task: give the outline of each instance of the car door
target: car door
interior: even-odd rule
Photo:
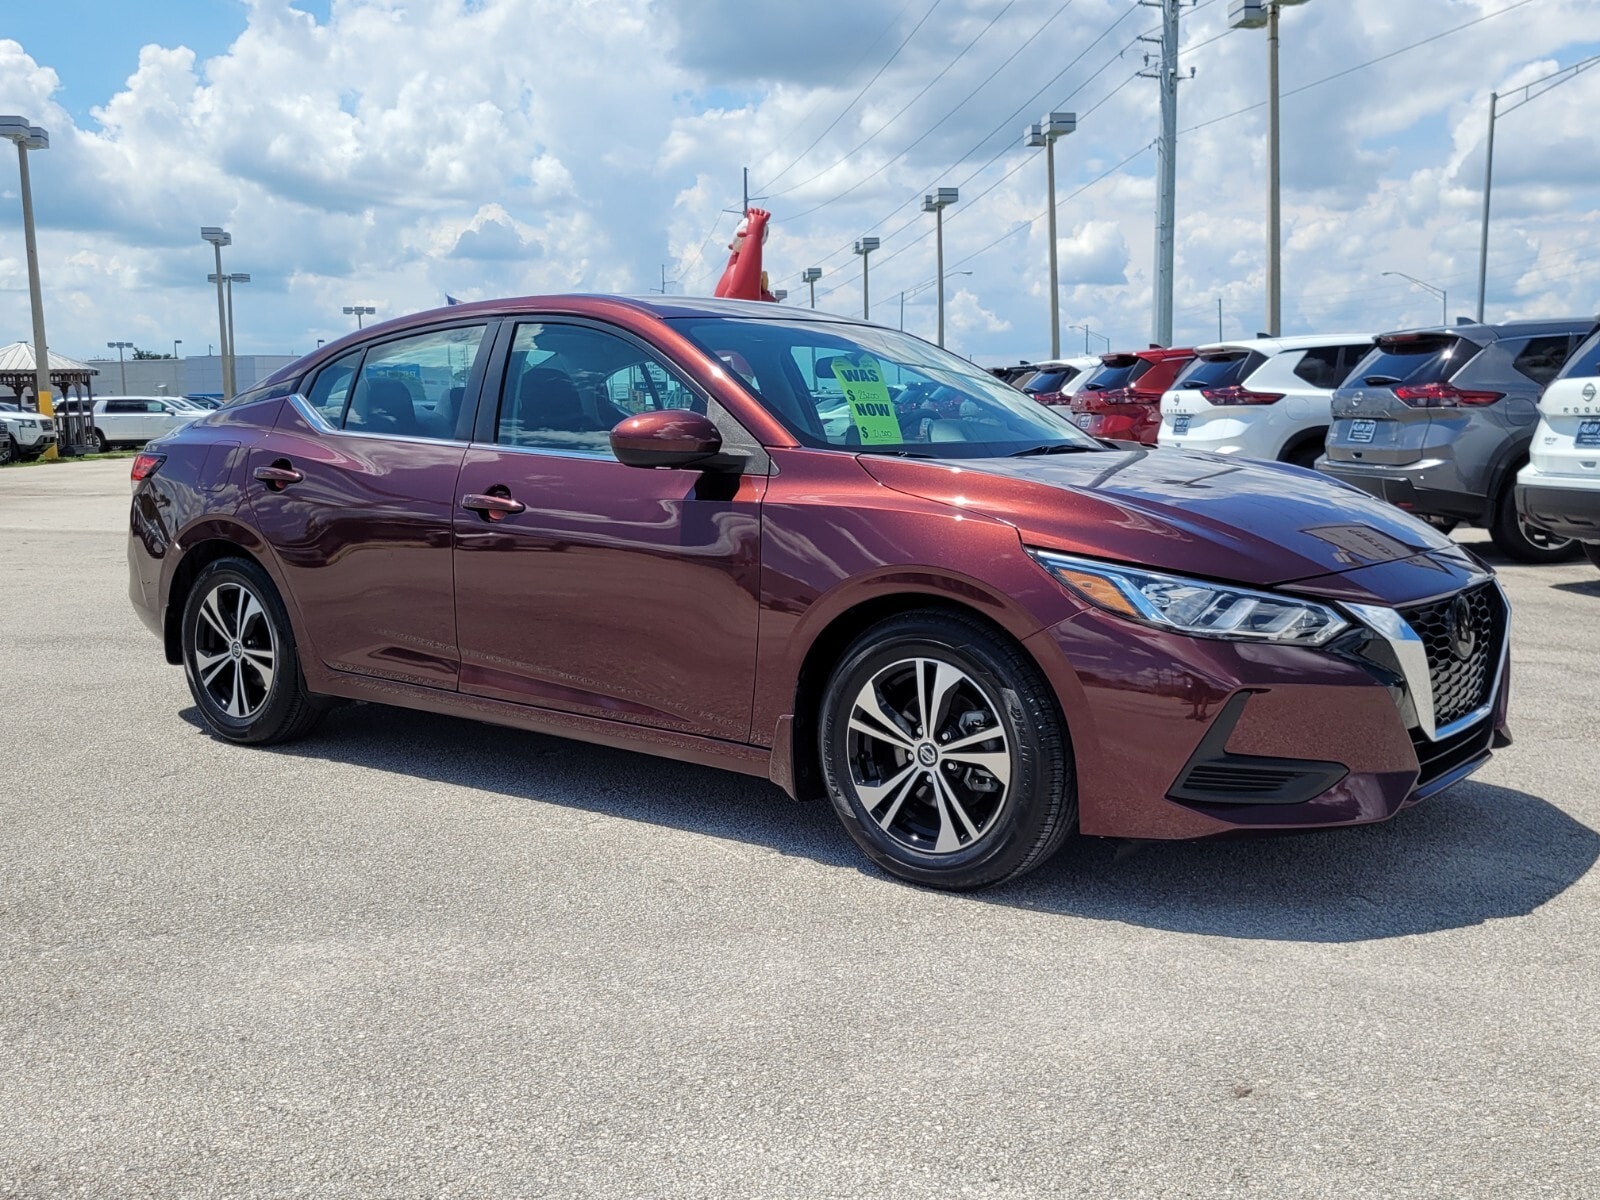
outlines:
[[[146,440],[163,436],[185,422],[188,414],[176,406],[161,400],[147,400],[146,405]]]
[[[144,440],[142,423],[144,418],[142,401],[123,399],[109,399],[103,402],[103,411],[98,414],[98,426],[110,443],[131,443]]]
[[[455,517],[457,622],[462,660],[461,690],[497,699],[736,741],[749,737],[759,603],[760,502],[766,485],[764,452],[659,353],[616,328],[574,319],[527,320],[507,325],[485,390],[476,437],[462,464]],[[730,445],[742,439],[749,445],[744,470],[643,470],[618,463],[610,451],[609,429],[633,412],[667,406],[709,411]],[[505,512],[484,508],[485,497],[500,500]]]
[[[367,343],[320,367],[302,386],[305,394],[287,400],[275,427],[253,447],[247,464],[247,486],[257,527],[271,546],[318,659],[330,668],[428,687],[455,689],[458,673],[452,570],[452,527],[458,474],[471,424],[471,411],[493,326],[481,320],[441,324]]]

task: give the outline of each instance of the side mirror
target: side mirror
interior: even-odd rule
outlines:
[[[610,445],[617,459],[625,465],[647,468],[683,468],[693,466],[717,455],[722,447],[721,436],[714,423],[705,416],[690,410],[668,409],[642,413],[628,418],[614,427],[610,434]]]

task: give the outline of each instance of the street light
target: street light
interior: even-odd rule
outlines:
[[[231,341],[229,335],[229,324],[224,293],[221,248],[232,243],[231,234],[219,227],[201,227],[201,239],[212,244],[215,252],[216,273],[207,278],[216,283],[219,320],[219,330],[224,400],[231,399],[235,391]]]
[[[815,283],[821,278],[823,273],[821,267],[811,267],[805,269],[802,274],[802,281],[808,284],[810,289],[810,307],[815,310]]]
[[[182,339],[175,339],[173,343],[174,347],[173,356],[174,360],[179,360],[179,348],[182,343]]]
[[[376,312],[376,308],[371,306],[344,306],[342,310],[345,315],[356,315],[358,324],[358,330],[363,327],[362,319],[364,315],[374,315]]]
[[[1267,28],[1268,34],[1268,149],[1267,300],[1266,323],[1269,336],[1280,337],[1282,300],[1279,44],[1279,20],[1281,7],[1302,4],[1307,0],[1230,0],[1229,17],[1231,27],[1237,29]]]
[[[942,187],[924,197],[923,212],[933,212],[936,219],[937,307],[937,345],[944,347],[944,281],[942,222],[943,209],[959,201],[959,190],[953,187]]]
[[[880,247],[880,239],[876,237],[862,237],[855,242],[854,252],[861,256],[863,271],[863,319],[870,319],[870,305],[868,256]]]
[[[905,301],[908,296],[914,296],[932,286],[935,281],[929,280],[909,290],[902,290],[900,294],[900,310],[899,329],[904,330],[904,317]],[[974,272],[970,270],[954,271],[950,274],[961,276],[971,276]]]
[[[236,383],[237,363],[235,329],[232,296],[232,287],[234,283],[251,283],[250,273],[231,273],[221,277],[221,283],[226,284],[226,318],[228,353],[233,362]],[[218,276],[208,274],[208,282],[218,282]]]
[[[1046,151],[1048,188],[1047,231],[1049,242],[1051,360],[1060,359],[1059,292],[1054,144],[1057,139],[1076,131],[1077,114],[1052,112],[1046,115],[1041,123],[1030,126],[1025,134],[1025,145],[1031,148],[1043,146]]]
[[[1442,309],[1441,325],[1448,325],[1449,321],[1448,310],[1448,291],[1402,272],[1394,271],[1385,271],[1380,274],[1386,277],[1390,276],[1402,278],[1438,297],[1441,301]]]
[[[133,347],[134,343],[127,341],[112,341],[107,343],[107,348],[116,349],[118,353],[121,393],[127,396],[127,389],[124,358],[123,353],[124,349]]]
[[[775,301],[779,303],[784,302],[789,294],[787,290],[783,289],[778,289],[772,292]]]
[[[1108,353],[1111,347],[1111,338],[1094,331],[1086,323],[1081,325],[1071,325],[1067,327],[1074,330],[1082,330],[1085,335],[1085,355],[1091,353],[1089,340],[1091,336],[1105,342]]]
[[[41,127],[31,125],[23,116],[0,116],[0,137],[15,143],[18,155],[21,200],[34,342],[36,407],[42,416],[53,416],[46,340],[28,157],[28,149],[49,149],[48,133]],[[54,447],[47,447],[45,457],[54,458],[56,454]]]
[[[1529,83],[1507,95],[1522,95],[1518,101],[1502,110],[1499,106],[1502,95],[1492,92],[1486,150],[1486,167],[1483,202],[1477,316],[1479,324],[1485,320],[1486,279],[1490,221],[1495,129],[1497,119],[1510,113],[1557,86],[1568,81],[1600,61],[1600,55],[1596,55]]]

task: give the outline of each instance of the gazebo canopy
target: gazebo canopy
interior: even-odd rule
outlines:
[[[0,348],[0,374],[35,373],[36,361],[32,342],[18,341]],[[85,363],[47,350],[49,369],[51,373],[94,375],[98,373],[97,369]]]

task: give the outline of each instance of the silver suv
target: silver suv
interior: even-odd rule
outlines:
[[[1514,321],[1497,325],[1465,324],[1383,334],[1332,397],[1332,420],[1324,454],[1315,468],[1448,529],[1461,522],[1487,526],[1498,549],[1522,562],[1554,562],[1575,556],[1578,544],[1524,523],[1517,513],[1513,488],[1518,471],[1527,462],[1541,393],[1595,326],[1594,319]]]

